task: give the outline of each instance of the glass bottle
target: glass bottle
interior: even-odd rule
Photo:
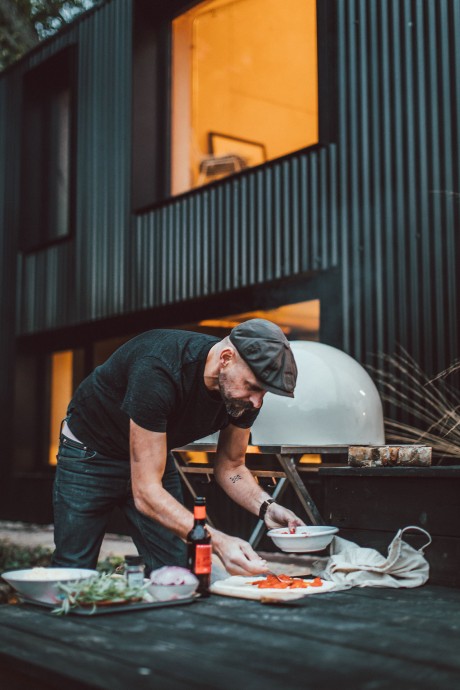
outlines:
[[[211,544],[211,536],[206,527],[206,499],[203,497],[196,497],[194,507],[194,524],[192,529],[187,536],[188,567],[195,575],[198,579],[199,583],[197,591],[204,597],[209,596],[209,591],[211,575],[211,567],[212,563],[211,558],[212,549]]]

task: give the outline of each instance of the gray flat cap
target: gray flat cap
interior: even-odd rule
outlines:
[[[255,318],[242,323],[233,328],[229,335],[230,340],[240,355],[248,365],[264,389],[275,394],[288,397],[294,397],[294,392],[297,376],[297,367],[288,341],[279,327],[268,320]]]

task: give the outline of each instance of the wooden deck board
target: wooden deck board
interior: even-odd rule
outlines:
[[[315,690],[337,686],[359,688],[451,688],[460,685],[460,662],[458,652],[460,641],[460,591],[441,587],[423,587],[415,590],[364,589],[312,596],[304,607],[267,606],[254,602],[215,596],[191,606],[116,614],[92,618],[54,617],[49,612],[23,606],[0,608],[0,674],[27,667],[27,673],[36,673],[36,690],[63,687],[63,677],[74,678],[66,686],[70,690],[88,687],[105,688],[182,688],[266,690],[311,688]]]

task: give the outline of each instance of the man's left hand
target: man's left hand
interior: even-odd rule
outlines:
[[[303,526],[305,523],[290,510],[276,503],[271,503],[266,512],[264,520],[268,529],[273,529],[281,527],[288,527],[290,532],[294,533],[297,526]]]

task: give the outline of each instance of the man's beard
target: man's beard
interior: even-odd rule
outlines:
[[[252,403],[242,403],[233,399],[229,398],[224,398],[224,401],[227,412],[230,416],[234,418],[238,418],[242,416],[244,412],[253,408]]]
[[[248,410],[252,410],[254,405],[250,402],[245,402],[238,399],[232,398],[229,394],[227,383],[227,377],[222,372],[219,376],[219,386],[220,394],[224,402],[227,412],[231,417],[236,419],[240,417]]]

